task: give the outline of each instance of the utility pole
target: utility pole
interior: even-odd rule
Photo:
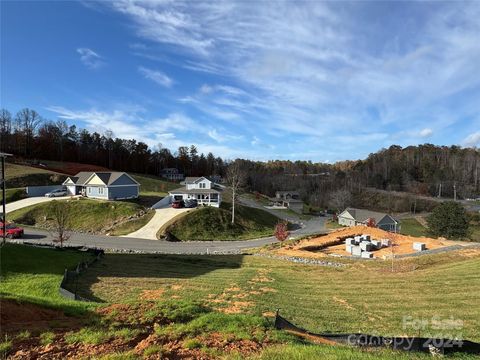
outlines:
[[[441,198],[442,187],[442,183],[440,183],[439,186],[438,196],[436,197]]]
[[[5,169],[5,159],[7,156],[11,156],[10,154],[0,153],[1,165],[0,172],[1,170],[0,179],[2,197],[2,241],[1,245],[3,246],[6,242],[6,190]]]

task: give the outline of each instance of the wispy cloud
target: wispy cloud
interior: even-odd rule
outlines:
[[[463,145],[470,147],[480,147],[480,131],[478,131],[467,136],[463,141]]]
[[[145,78],[151,80],[160,85],[168,88],[172,86],[174,82],[171,78],[164,73],[158,70],[155,70],[147,68],[140,66],[138,70]]]
[[[97,53],[91,49],[87,48],[77,48],[77,53],[80,54],[80,59],[83,64],[87,67],[91,69],[97,69],[105,65],[105,63],[102,57]]]
[[[115,137],[127,139],[134,138],[147,144],[153,148],[160,143],[173,150],[181,146],[195,144],[202,151],[206,153],[213,149],[217,149],[216,155],[225,154],[225,156],[240,156],[242,149],[237,149],[223,145],[219,146],[219,143],[238,141],[244,137],[231,134],[226,131],[218,129],[212,126],[206,126],[181,113],[172,113],[163,118],[151,117],[146,117],[142,108],[134,106],[126,109],[109,111],[104,111],[93,108],[85,110],[74,110],[59,106],[50,106],[45,109],[55,114],[62,119],[76,121],[80,121],[85,124],[88,130],[103,133],[112,128]],[[250,157],[255,157],[255,153],[249,152]],[[214,145],[209,141],[215,140]]]

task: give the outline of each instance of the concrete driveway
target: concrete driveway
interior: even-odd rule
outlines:
[[[136,231],[129,234],[122,236],[124,237],[145,239],[154,240],[158,240],[156,235],[159,229],[168,222],[177,216],[183,213],[194,210],[196,210],[191,208],[183,208],[177,209],[173,208],[169,205],[167,205],[155,210],[155,214],[151,220],[143,227]]]
[[[6,212],[8,213],[25,207],[51,201],[54,200],[63,200],[70,199],[70,196],[67,196],[63,197],[56,197],[52,198],[44,197],[35,197],[27,198],[16,201],[6,204]]]

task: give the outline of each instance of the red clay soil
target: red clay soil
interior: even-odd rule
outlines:
[[[84,171],[110,171],[108,168],[96,165],[86,164],[71,162],[64,162],[49,166],[36,166],[36,167],[56,172],[63,173],[69,175],[75,175],[79,172]]]
[[[4,333],[10,333],[28,329],[30,331],[42,330],[55,328],[58,329],[72,329],[80,327],[80,321],[75,318],[65,316],[62,311],[50,309],[27,303],[19,303],[12,300],[0,299],[0,332],[3,336]]]
[[[442,238],[436,239],[425,237],[415,237],[388,232],[377,228],[373,228],[360,225],[358,226],[343,228],[332,232],[326,235],[299,241],[297,244],[285,246],[275,251],[279,255],[296,256],[312,258],[317,258],[332,255],[351,256],[345,250],[344,238],[353,237],[358,235],[367,234],[376,240],[389,239],[394,242],[394,255],[415,253],[412,247],[414,242],[421,242],[426,244],[427,250],[440,248],[452,245],[457,245],[461,243],[448,240]],[[391,248],[387,247],[373,252],[375,258],[391,257]]]

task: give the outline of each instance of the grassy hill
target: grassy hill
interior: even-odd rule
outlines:
[[[109,233],[113,235],[122,235],[136,230],[148,222],[153,215],[153,211],[148,211],[142,206],[133,202],[127,202],[117,201],[113,202],[97,200],[83,199],[78,199],[74,200],[63,200],[69,205],[70,217],[68,225],[69,230],[96,233]],[[11,212],[6,216],[9,220],[20,224],[34,226],[47,229],[51,228],[53,223],[51,207],[51,203],[42,203]]]
[[[140,194],[146,196],[166,196],[169,191],[182,186],[177,183],[170,182],[158,177],[150,175],[142,174],[131,174],[134,179],[141,184],[140,189]]]
[[[73,266],[86,255],[69,251],[58,251],[8,244],[2,249],[0,290],[3,308],[16,311],[20,317],[27,309],[31,322],[27,332],[8,332],[12,322],[2,321],[3,330],[0,348],[8,356],[22,349],[25,358],[53,348],[50,343],[54,342],[57,358],[84,357],[127,359],[168,357],[173,358],[243,359],[257,360],[278,359],[432,359],[430,354],[407,353],[376,349],[362,349],[346,346],[315,345],[274,329],[269,318],[278,307],[282,315],[296,324],[314,332],[363,332],[382,335],[427,336],[431,334],[443,334],[430,319],[448,320],[452,317],[463,322],[461,337],[480,342],[480,309],[477,305],[480,294],[480,279],[478,275],[480,252],[471,250],[424,256],[396,261],[398,272],[389,272],[389,261],[346,261],[347,266],[340,268],[306,265],[248,255],[195,256],[128,254],[107,254],[104,259],[90,267],[78,280],[79,294],[93,299],[91,303],[69,301],[61,298],[57,290],[64,268]],[[403,316],[428,320],[424,329],[404,327]],[[42,306],[64,310],[73,317],[69,318],[60,313],[48,317],[49,311]],[[474,356],[464,355],[451,358],[474,359]],[[456,337],[457,332],[449,329],[444,332]],[[13,306],[12,301],[22,301],[21,306]],[[33,331],[32,323],[41,326]],[[31,304],[43,305],[35,309]]]
[[[14,164],[10,163],[6,163],[6,183],[8,188],[19,188],[36,185],[52,185],[61,184],[66,179],[66,175],[61,173],[56,172],[40,168],[23,165]]]
[[[220,208],[208,207],[200,208],[195,211],[188,213],[170,226],[166,230],[180,240],[184,241],[195,240],[231,240],[250,239],[273,235],[274,226],[278,223],[279,218],[265,211],[240,205],[236,205],[235,224],[231,224],[231,204],[223,201]]]

